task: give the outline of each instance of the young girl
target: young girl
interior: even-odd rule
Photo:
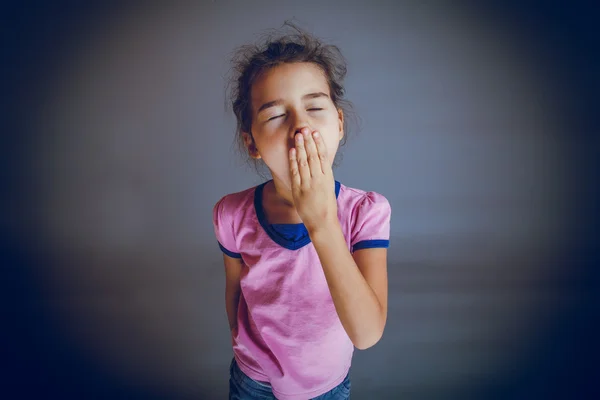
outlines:
[[[346,187],[333,179],[332,166],[339,143],[345,134],[343,88],[342,83],[346,70],[344,61],[335,46],[326,45],[297,29],[299,33],[269,40],[262,46],[245,46],[240,49],[234,69],[233,107],[238,123],[238,134],[251,158],[264,161],[273,178],[255,187],[223,197],[213,208],[214,229],[224,260],[226,276],[225,296],[234,354],[230,369],[230,399],[348,399],[350,394],[349,371],[354,348],[365,349],[374,345],[382,336],[387,316],[387,257],[391,210],[388,201],[380,194]]]

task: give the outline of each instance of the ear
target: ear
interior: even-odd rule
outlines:
[[[343,111],[342,109],[338,109],[338,113],[339,129],[339,140],[341,141],[344,136],[344,116]]]
[[[246,132],[242,132],[242,135],[244,142],[245,145],[248,150],[250,157],[254,159],[260,159],[261,157],[257,149],[253,138],[251,133]]]

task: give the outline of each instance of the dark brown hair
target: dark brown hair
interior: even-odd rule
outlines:
[[[335,106],[344,112],[344,136],[340,145],[345,144],[349,129],[349,121],[356,120],[352,104],[344,98],[345,93],[343,82],[347,72],[346,61],[337,46],[326,44],[287,20],[281,28],[288,27],[292,29],[292,33],[282,33],[278,31],[270,31],[256,44],[244,45],[236,49],[231,60],[232,66],[228,88],[229,100],[237,121],[236,132],[236,140],[242,153],[247,155],[247,150],[244,144],[242,132],[247,132],[251,134],[252,116],[251,91],[253,83],[267,70],[283,63],[309,62],[317,65],[323,71],[329,86],[331,98]],[[339,160],[336,156],[336,165]]]

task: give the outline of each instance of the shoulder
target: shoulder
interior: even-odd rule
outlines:
[[[389,202],[386,197],[379,193],[372,191],[367,191],[343,186],[340,191],[339,200],[338,204],[341,212],[342,218],[346,219],[349,227],[350,243],[353,252],[360,249],[373,248],[388,248],[389,244],[391,215],[391,207]]]
[[[254,198],[254,194],[256,187],[252,187],[238,192],[228,194],[220,198],[213,207],[213,216],[216,220],[225,216],[232,219],[234,216],[239,214],[240,211],[247,209],[249,205],[253,205]]]
[[[350,214],[354,214],[359,211],[376,210],[387,212],[391,212],[391,207],[387,198],[383,195],[374,191],[367,191],[342,185],[340,185],[340,194],[338,198],[338,202],[343,209]]]

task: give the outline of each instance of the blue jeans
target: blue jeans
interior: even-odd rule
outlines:
[[[230,369],[229,390],[229,400],[276,400],[269,384],[256,381],[244,374],[239,368],[234,358],[231,363]],[[343,382],[331,390],[311,400],[345,400],[350,398],[351,382],[350,384],[349,373],[345,378]]]

